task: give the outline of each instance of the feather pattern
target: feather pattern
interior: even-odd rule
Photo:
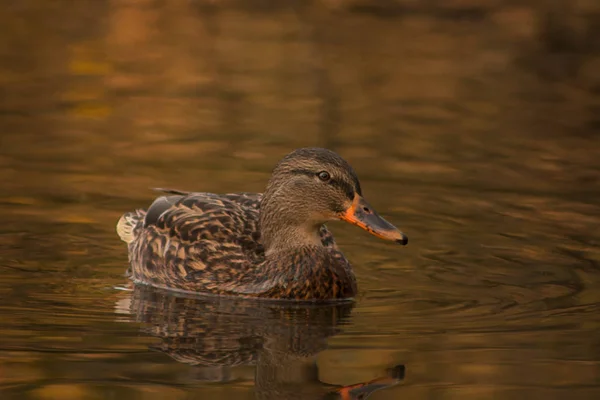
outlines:
[[[156,199],[147,210],[137,210],[123,215],[117,225],[118,235],[128,244],[130,265],[128,274],[134,281],[168,289],[223,295],[316,301],[353,298],[356,293],[356,281],[350,263],[338,249],[333,237],[323,223],[333,220],[342,220],[352,223],[381,238],[403,244],[408,243],[405,235],[375,212],[363,197],[359,181],[352,167],[339,155],[329,150],[316,148],[304,148],[288,153],[275,167],[264,193],[241,193],[219,194],[200,192],[189,192],[173,189],[160,189],[164,194]]]
[[[333,237],[324,224],[319,231],[323,248],[307,248],[292,254],[284,253],[272,260],[265,260],[265,250],[261,243],[258,222],[262,193],[240,193],[220,195],[209,193],[192,193],[168,190],[169,196],[159,197],[147,211],[139,210],[123,215],[118,224],[118,232],[122,239],[128,243],[130,263],[128,274],[134,281],[178,290],[213,294],[309,300],[319,300],[352,297],[356,289],[355,279],[348,262],[338,250]]]

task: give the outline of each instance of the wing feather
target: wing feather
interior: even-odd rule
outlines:
[[[190,193],[172,189],[160,189],[168,194],[156,199],[143,216],[143,229],[137,222],[136,237],[129,244],[131,266],[130,275],[134,280],[159,286],[166,286],[182,290],[215,292],[260,293],[283,283],[266,277],[258,279],[254,269],[264,261],[264,249],[261,243],[258,225],[261,193],[236,193],[221,195],[209,193]],[[337,248],[331,234],[324,225],[320,231],[323,244],[328,247]]]

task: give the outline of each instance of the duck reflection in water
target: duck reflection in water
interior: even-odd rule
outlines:
[[[198,367],[196,379],[211,381],[228,381],[231,369],[236,366],[255,365],[255,390],[257,399],[367,399],[374,391],[398,384],[404,379],[404,366],[400,365],[391,368],[385,376],[366,382],[340,387],[319,382],[316,355],[327,348],[327,339],[339,333],[341,325],[349,319],[354,304],[350,302],[331,304],[294,304],[246,299],[215,297],[190,297],[143,285],[133,285],[133,291],[127,292],[128,298],[120,300],[118,306],[121,310],[130,313],[132,320],[146,324],[142,331],[161,340],[150,348],[165,353],[178,362]]]

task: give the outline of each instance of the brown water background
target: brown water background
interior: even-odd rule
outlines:
[[[405,364],[407,376],[401,385],[374,393],[371,399],[600,399],[600,4],[596,1],[431,0],[427,1],[315,1],[3,0],[0,4],[0,395],[2,399],[92,399],[287,398],[291,393],[313,399],[325,384],[350,384],[381,376],[390,365]],[[326,146],[344,155],[358,172],[366,199],[410,236],[406,249],[383,243],[352,226],[331,224],[339,244],[355,267],[361,293],[354,308],[337,323],[336,314],[264,310],[260,308],[179,301],[171,296],[115,290],[126,285],[127,255],[113,228],[122,212],[149,205],[155,194],[147,189],[158,186],[212,192],[262,191],[274,163],[287,152],[301,146]],[[192,359],[210,343],[214,351],[242,357],[238,366],[194,366],[168,349],[184,347]],[[152,350],[172,337],[185,337],[184,342]],[[316,377],[304,372],[316,360]],[[276,361],[269,359],[274,353],[287,355]]]

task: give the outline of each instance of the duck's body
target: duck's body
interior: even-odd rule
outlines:
[[[130,263],[129,275],[134,281],[172,289],[212,294],[303,300],[330,300],[352,298],[356,293],[356,281],[349,262],[337,248],[332,236],[323,223],[329,219],[340,218],[356,224],[381,237],[406,243],[405,237],[391,225],[369,209],[360,195],[360,187],[350,166],[335,153],[322,149],[300,149],[287,156],[276,167],[265,194],[251,193],[228,194],[194,193],[171,191],[168,196],[158,197],[147,211],[139,210],[123,215],[118,223],[117,230],[122,239],[128,243]],[[328,169],[328,179],[324,181],[324,171],[324,167]]]
[[[352,297],[356,292],[355,278],[348,262],[337,249],[333,237],[323,224],[320,233],[323,247],[308,246],[293,252],[284,252],[275,259],[267,262],[259,231],[259,210],[262,193],[223,194],[180,192],[157,199],[147,211],[139,210],[124,215],[121,219],[119,233],[128,240],[131,265],[129,275],[133,280],[161,287],[204,293],[295,299],[327,299]]]

